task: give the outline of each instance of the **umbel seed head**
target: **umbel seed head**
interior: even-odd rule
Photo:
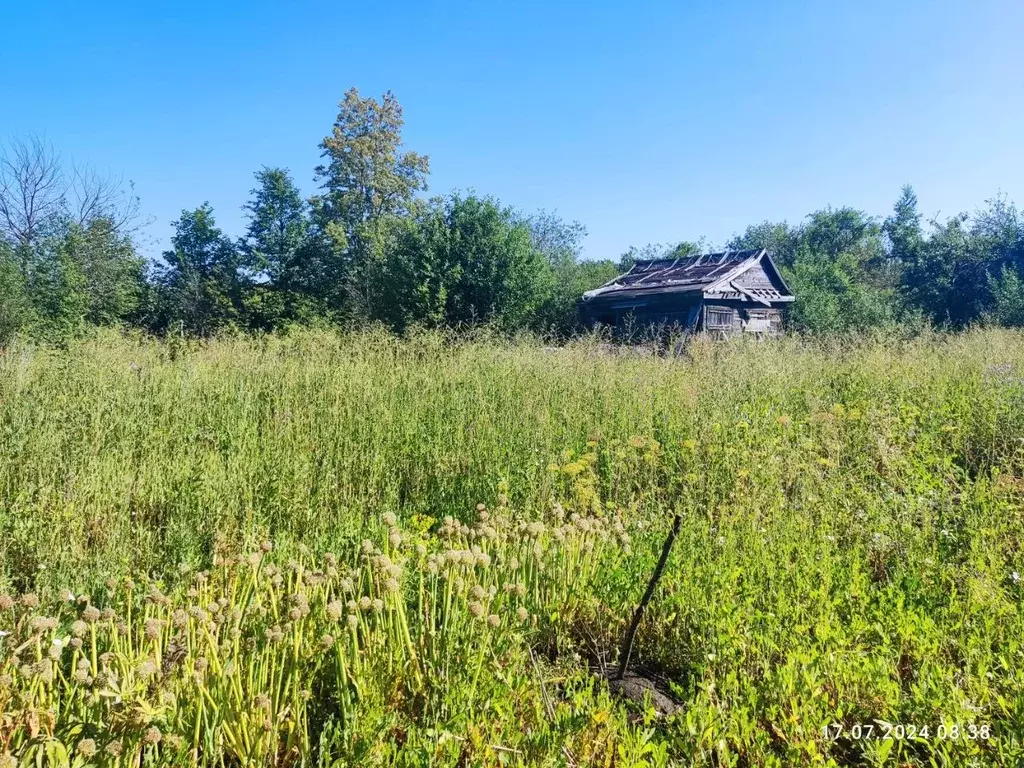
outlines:
[[[97,750],[96,742],[90,738],[85,738],[77,743],[77,750],[82,756],[84,758],[88,760],[96,754]]]

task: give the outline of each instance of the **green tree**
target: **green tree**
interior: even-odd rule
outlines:
[[[1002,267],[1011,267],[1019,271],[1024,271],[1024,218],[1013,203],[1001,195],[986,201],[986,207],[976,212],[972,220],[971,235],[977,242],[977,246],[986,254],[985,258],[991,265],[993,274],[998,273]]]
[[[327,290],[321,283],[324,265],[316,257],[319,252],[313,239],[308,207],[286,169],[265,167],[254,174],[258,184],[251,192],[252,197],[243,207],[249,222],[241,247],[244,265],[252,285],[246,302],[250,326],[270,329],[284,322],[310,320],[323,311],[317,298]]]
[[[88,299],[85,279],[76,262],[66,247],[66,241],[59,235],[40,237],[32,248],[24,246],[19,250],[31,252],[31,264],[25,283],[26,290],[33,309],[33,334],[52,342],[62,342],[81,333],[85,328],[85,319],[88,309]]]
[[[255,278],[277,285],[286,284],[290,278],[289,271],[294,268],[297,256],[305,242],[308,234],[307,205],[286,169],[265,167],[254,174],[258,185],[249,193],[253,196],[243,207],[249,222],[242,246],[245,264]]]
[[[972,234],[968,215],[960,214],[944,222],[932,221],[932,234],[922,242],[913,259],[904,267],[902,277],[903,291],[910,304],[918,309],[935,324],[941,326],[962,327],[979,319],[992,304],[989,267],[986,253]]]
[[[391,92],[385,93],[381,101],[360,97],[357,88],[346,92],[330,135],[321,142],[323,163],[316,168],[316,177],[324,192],[311,200],[321,246],[329,255],[333,286],[329,300],[335,308],[347,303],[350,315],[373,316],[371,280],[383,267],[387,247],[394,237],[395,219],[413,215],[417,212],[417,193],[425,189],[429,165],[428,157],[410,151],[402,152],[402,133],[404,122],[401,106]]]
[[[888,263],[883,244],[882,228],[862,211],[846,207],[835,209],[829,207],[812,213],[801,226],[767,222],[752,226],[729,242],[729,249],[767,248],[770,252],[797,298],[787,316],[791,327],[810,332],[837,332],[874,327],[895,322],[899,314],[897,284]]]
[[[835,209],[828,207],[811,214],[802,233],[802,240],[813,255],[833,260],[838,259],[841,254],[852,254],[861,264],[869,264],[878,257],[882,249],[881,230],[877,223],[863,212],[849,207]]]
[[[696,241],[683,241],[673,244],[649,243],[641,247],[631,246],[620,255],[617,266],[620,273],[625,273],[639,261],[644,261],[671,258],[684,258],[702,253],[707,250],[707,244],[703,237]]]
[[[766,221],[759,224],[749,226],[742,235],[735,236],[726,244],[730,250],[767,249],[779,267],[791,267],[795,264],[796,255],[803,242],[803,229],[799,227],[791,227],[787,222],[772,222]]]
[[[1024,276],[1024,221],[1014,205],[1002,197],[996,197],[972,217],[964,212],[943,222],[933,221],[930,236],[923,239],[903,273],[904,291],[912,304],[923,312],[937,325],[959,328],[984,318],[996,319],[1009,317],[1015,289],[1014,277]]]
[[[95,325],[113,325],[133,318],[138,313],[145,282],[145,262],[138,254],[131,238],[117,231],[113,222],[105,218],[98,218],[83,224],[73,223],[66,230],[57,244],[69,266],[77,275],[76,283],[83,294],[83,321]]]
[[[23,275],[15,255],[15,250],[4,240],[0,238],[0,347],[6,346],[31,323],[33,316],[33,309],[27,293]]]
[[[494,199],[454,194],[430,203],[428,209],[415,220],[407,220],[393,228],[389,255],[370,278],[372,316],[400,329],[410,324],[457,326],[489,322],[508,331],[526,327],[533,321],[544,297],[543,292],[546,265],[543,255],[533,246],[529,227],[512,209],[501,207]]]
[[[921,216],[917,209],[918,198],[910,185],[906,185],[901,189],[901,194],[894,206],[893,213],[885,220],[882,229],[887,241],[890,258],[899,265],[915,262],[918,258],[923,238],[921,226]]]
[[[192,211],[183,211],[180,218],[172,224],[176,232],[171,239],[172,249],[163,253],[164,265],[158,270],[159,300],[158,328],[166,330],[177,329],[200,336],[207,336],[228,324],[240,320],[245,285],[239,273],[242,261],[236,245],[216,226],[212,209],[207,202]]]
[[[0,150],[0,241],[6,242],[3,263],[4,304],[14,320],[6,321],[5,326],[31,327],[33,333],[57,341],[82,331],[87,325],[116,323],[134,317],[143,287],[143,262],[136,253],[134,237],[140,226],[138,215],[138,198],[115,178],[98,174],[86,167],[66,167],[49,144],[39,139],[13,140]],[[14,285],[23,294],[16,301],[13,297]]]
[[[581,261],[583,240],[588,232],[580,222],[566,222],[552,212],[541,211],[523,220],[529,229],[532,247],[544,258],[544,268],[538,277],[539,303],[530,324],[533,330],[559,338],[566,338],[579,328],[577,305],[583,293],[597,287],[618,275],[617,267],[610,261]]]
[[[899,316],[893,289],[875,287],[864,275],[862,264],[854,254],[840,253],[835,258],[798,251],[792,268],[782,268],[785,279],[796,297],[788,318],[791,326],[799,330],[816,333],[833,333],[862,330],[894,324]]]
[[[1016,271],[1008,267],[1004,267],[999,277],[989,277],[989,288],[993,298],[990,316],[993,321],[1002,325],[1014,327],[1024,327],[1024,281]]]

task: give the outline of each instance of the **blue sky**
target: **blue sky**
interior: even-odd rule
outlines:
[[[151,255],[168,246],[170,223],[182,210],[210,201],[225,232],[240,236],[252,173],[264,164],[288,167],[305,194],[312,193],[318,141],[329,131],[342,93],[353,84],[366,96],[392,89],[405,109],[407,146],[431,157],[430,194],[468,187],[525,210],[545,208],[587,225],[586,257],[616,257],[630,245],[705,237],[716,246],[748,224],[768,219],[796,221],[818,207],[850,205],[884,216],[905,182],[915,185],[925,215],[971,211],[999,191],[1024,204],[1024,4],[1020,0],[811,2],[474,2],[183,2],[10,2],[4,11],[0,65],[0,136],[43,133],[64,155],[134,180],[148,216]]]

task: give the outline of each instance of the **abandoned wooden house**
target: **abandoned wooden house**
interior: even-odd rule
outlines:
[[[587,326],[606,325],[620,333],[645,330],[653,327],[712,332],[721,335],[752,333],[771,335],[781,331],[784,308],[795,299],[766,250],[756,249],[673,258],[639,261],[626,273],[583,295],[579,303],[580,318]]]

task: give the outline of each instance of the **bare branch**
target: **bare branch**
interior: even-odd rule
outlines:
[[[47,221],[61,212],[64,206],[67,183],[61,168],[59,156],[50,144],[37,136],[26,139],[12,139],[0,151],[0,235],[19,245],[30,245],[36,240]]]
[[[24,139],[12,139],[0,148],[0,237],[15,245],[35,245],[40,238],[57,225],[77,224],[84,227],[100,221],[120,235],[136,238],[149,222],[140,216],[140,201],[131,182],[125,185],[121,177],[98,172],[90,166],[72,164],[69,169],[64,168],[59,155],[47,141],[35,136]]]
[[[72,169],[67,195],[71,219],[82,226],[99,219],[105,219],[113,229],[123,234],[130,235],[146,224],[140,220],[140,199],[135,193],[133,182],[129,182],[126,188],[122,178],[109,174],[101,174],[91,167],[74,165]]]

